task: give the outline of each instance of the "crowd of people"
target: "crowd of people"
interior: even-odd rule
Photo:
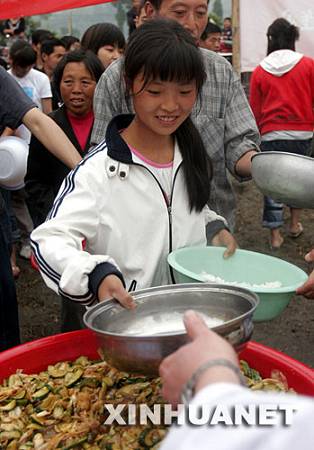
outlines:
[[[236,203],[229,174],[242,182],[251,178],[251,159],[258,151],[289,151],[304,155],[309,154],[313,135],[314,61],[294,50],[299,30],[284,19],[278,19],[267,29],[268,54],[253,73],[249,101],[231,64],[219,54],[222,42],[227,53],[232,47],[231,19],[226,18],[223,32],[208,20],[208,0],[150,0],[134,2],[128,17],[130,35],[126,44],[124,34],[114,24],[100,23],[88,27],[81,39],[71,36],[56,37],[48,30],[36,30],[28,42],[21,21],[9,20],[4,32],[14,37],[9,54],[9,70],[0,67],[0,112],[2,137],[18,136],[30,145],[24,188],[14,191],[1,187],[0,206],[0,351],[20,343],[14,276],[20,275],[15,253],[31,258],[30,235],[33,255],[47,285],[62,297],[62,331],[82,328],[82,315],[86,306],[114,297],[126,308],[135,308],[131,290],[174,283],[173,275],[167,263],[167,254],[177,248],[194,245],[218,245],[226,247],[225,257],[232,255],[238,247],[234,235]],[[243,402],[258,402],[258,398],[239,386],[237,357],[230,345],[209,330],[194,313],[186,316],[186,326],[192,342],[164,361],[160,368],[166,398],[175,405],[186,382],[207,361],[211,362],[195,386],[196,404],[218,400],[228,394],[229,398],[244,398]],[[162,448],[189,448],[196,438],[200,448],[207,448],[207,439],[216,443],[213,448],[263,448],[263,437],[273,444],[280,439],[287,449],[300,438],[307,449],[301,425],[309,419],[314,406],[309,400],[299,399],[303,414],[297,423],[295,435],[269,436],[265,430],[247,434],[247,443],[237,440],[236,428],[224,447],[221,427],[209,438],[207,430],[173,430]],[[280,231],[283,206],[266,197],[263,224],[271,230],[270,244],[275,250],[285,243]],[[290,236],[296,239],[303,231],[299,210],[291,209]],[[314,271],[297,293],[314,299]],[[313,249],[306,256],[306,261],[314,261]]]

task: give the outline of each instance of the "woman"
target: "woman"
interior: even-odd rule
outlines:
[[[299,31],[297,27],[291,24],[286,20],[281,18],[274,21],[267,30],[268,45],[267,56],[254,71],[251,79],[250,94],[250,103],[256,119],[262,138],[261,151],[275,151],[288,152],[310,156],[314,119],[313,111],[314,97],[314,60],[295,51],[295,43],[299,36]],[[263,226],[269,228],[271,233],[270,244],[272,249],[280,248],[284,240],[280,232],[280,228],[283,224],[283,205],[274,202],[271,198],[265,197],[264,204]],[[304,231],[300,219],[301,210],[290,208],[290,221],[288,235],[293,238],[297,238]]]
[[[96,84],[103,71],[102,65],[96,56],[90,51],[77,50],[69,53],[59,62],[54,74],[54,81],[57,90],[64,103],[62,107],[50,114],[51,118],[59,125],[82,156],[86,154],[89,148],[90,138],[94,120],[93,109],[93,97]],[[45,220],[63,180],[69,171],[68,167],[50,153],[36,137],[32,136],[29,154],[27,172],[25,180],[29,208],[35,227]],[[62,331],[71,331],[82,327],[83,308],[66,300],[62,304],[62,312],[61,327]]]
[[[89,150],[90,136],[93,125],[93,97],[96,84],[103,71],[102,65],[92,52],[79,50],[69,53],[59,62],[54,74],[54,82],[57,90],[63,102],[63,106],[49,115],[62,129],[82,156]],[[27,172],[25,180],[29,206],[35,227],[45,220],[63,180],[69,171],[68,167],[50,153],[33,134],[30,145]]]
[[[125,83],[133,100],[135,114],[114,116],[107,129],[106,141],[97,146],[69,175],[63,183],[49,216],[49,220],[36,229],[32,234],[33,248],[46,284],[64,297],[71,299],[82,305],[91,305],[96,298],[100,301],[113,297],[126,307],[134,307],[132,296],[126,291],[135,286],[139,289],[152,286],[165,285],[174,282],[172,273],[167,263],[167,255],[174,249],[191,245],[207,245],[206,226],[212,222],[221,222],[217,235],[221,238],[220,245],[227,244],[223,240],[226,224],[223,218],[208,209],[207,203],[210,191],[211,164],[200,136],[191,119],[190,115],[206,77],[201,53],[191,35],[174,20],[149,20],[131,34],[127,47],[124,62]],[[227,232],[229,241],[233,237]]]
[[[123,34],[118,27],[110,23],[99,23],[91,26],[86,30],[82,38],[81,43],[82,48],[86,50],[91,50],[101,61],[105,69],[114,61],[123,55],[125,44],[125,39]]]

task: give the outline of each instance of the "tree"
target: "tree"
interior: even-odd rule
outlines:
[[[112,3],[112,4],[116,9],[116,14],[115,16],[118,28],[122,31],[123,31],[124,25],[126,21],[126,14],[127,12],[132,6],[131,0],[117,0]]]
[[[221,0],[215,0],[212,11],[213,14],[222,20],[223,18],[223,10]]]

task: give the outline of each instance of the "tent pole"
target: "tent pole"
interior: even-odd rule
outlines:
[[[240,52],[240,31],[239,27],[240,19],[240,0],[232,0],[232,17],[233,39],[233,47],[232,51],[233,53],[232,58],[233,66],[235,70],[239,75],[241,71]]]

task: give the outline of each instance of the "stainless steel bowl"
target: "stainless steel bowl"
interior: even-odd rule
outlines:
[[[253,156],[252,161],[252,177],[258,188],[263,194],[289,206],[299,208],[314,208],[314,159],[309,157],[283,152],[262,152]]]
[[[212,328],[221,335],[225,337],[238,349],[251,338],[253,330],[252,315],[258,304],[258,297],[254,293],[242,288],[202,283],[192,283],[150,288],[138,291],[133,294],[137,306],[135,310],[127,310],[114,300],[105,301],[90,308],[84,315],[84,321],[87,327],[95,332],[106,361],[118,369],[126,371],[154,375],[158,374],[158,368],[162,359],[189,341],[183,325],[182,316],[185,311],[192,309],[198,311],[208,318],[221,320],[221,324]]]

